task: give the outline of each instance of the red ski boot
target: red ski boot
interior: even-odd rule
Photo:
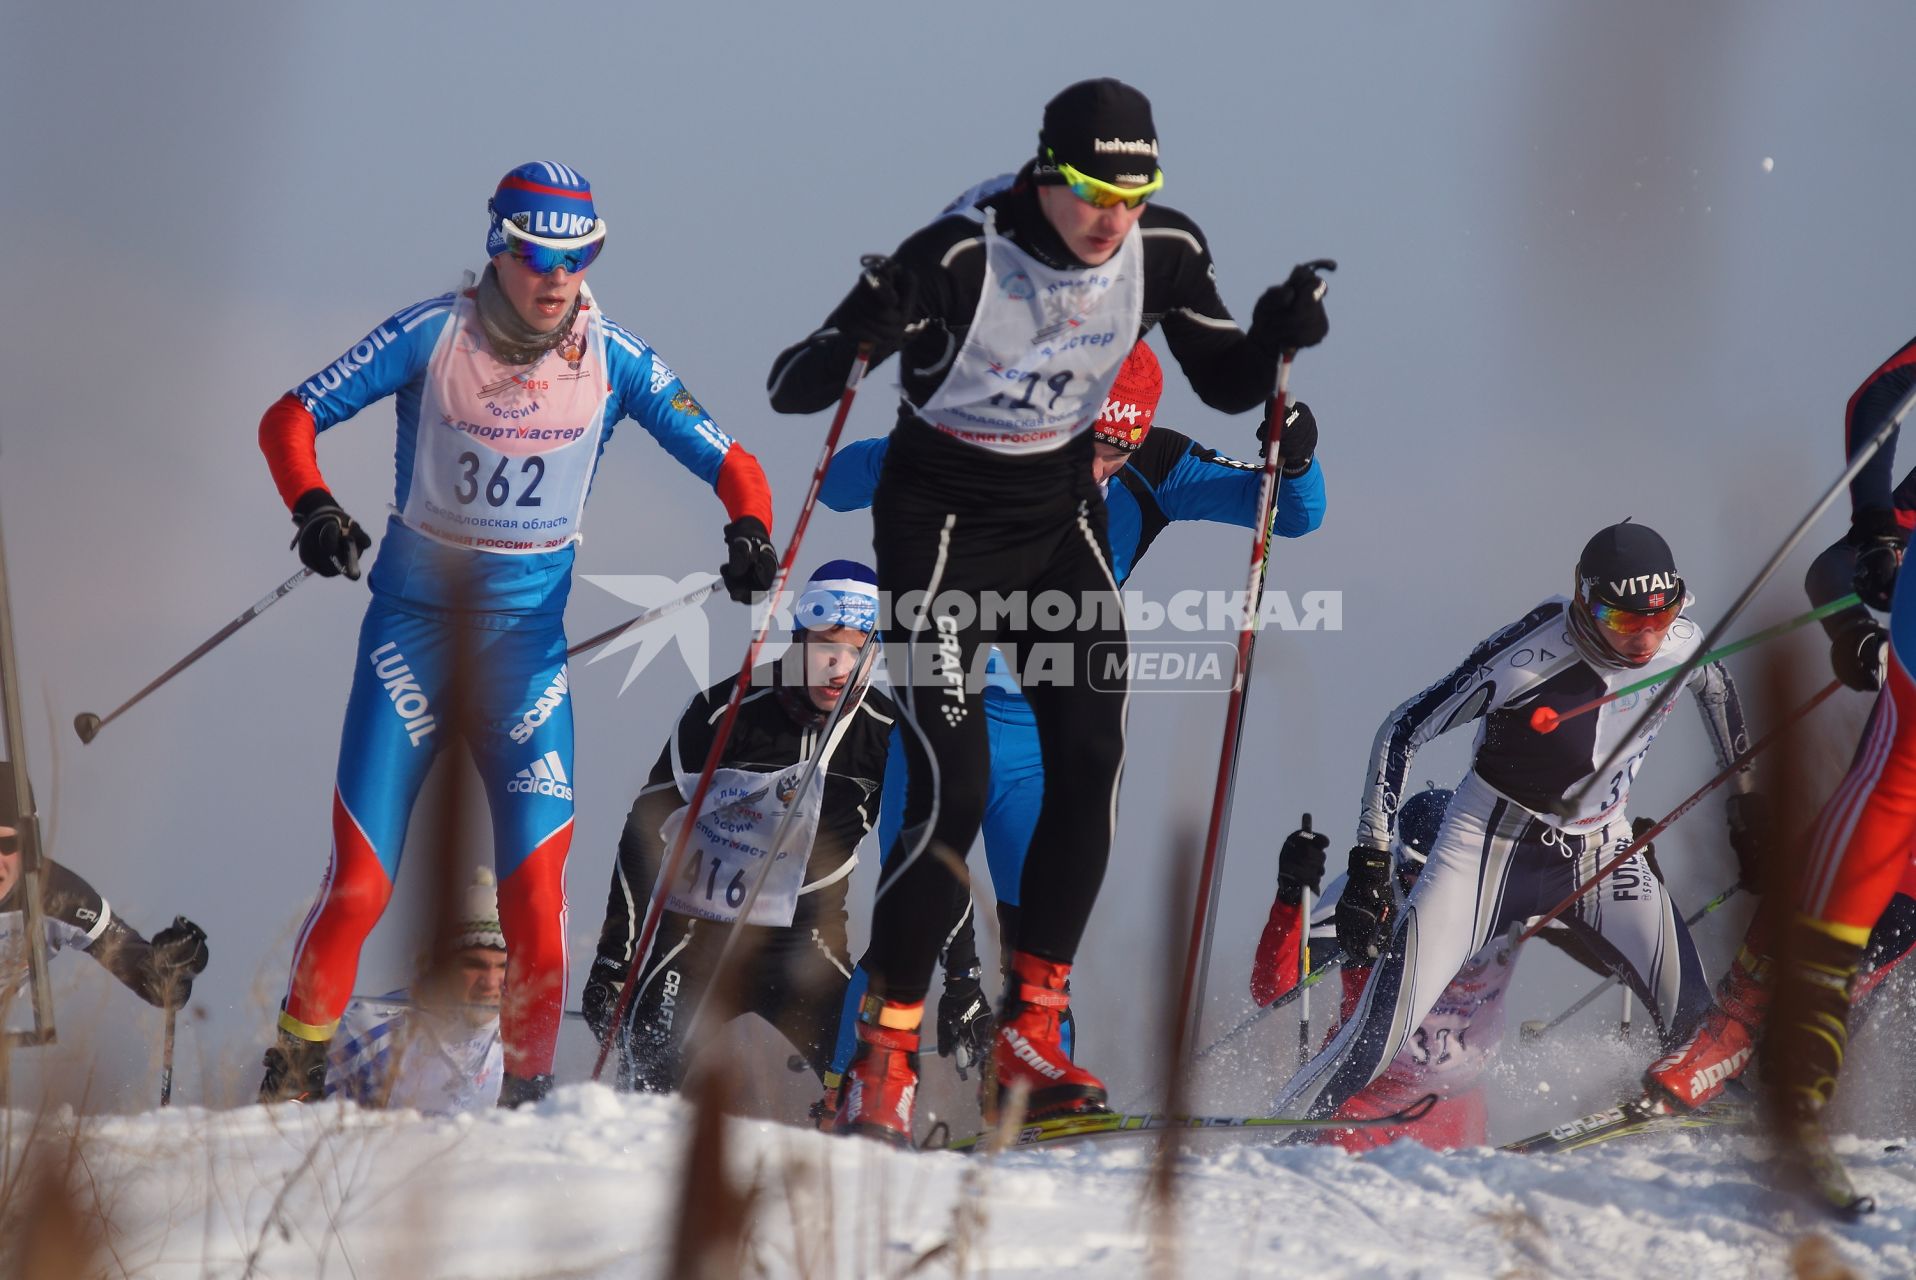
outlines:
[[[1061,1042],[1062,1021],[1070,1006],[1066,986],[1071,966],[1047,961],[1027,953],[1014,951],[1004,1005],[995,1037],[993,1059],[999,1108],[1004,1106],[1016,1086],[1027,1087],[1026,1112],[1029,1118],[1105,1109],[1106,1092],[1101,1080],[1074,1064]]]
[[[1650,1093],[1669,1098],[1681,1107],[1693,1109],[1713,1100],[1749,1066],[1754,1054],[1756,1036],[1768,1013],[1770,964],[1744,948],[1719,986],[1716,1002],[1691,1037],[1675,1051],[1651,1064],[1643,1080]]]
[[[876,1138],[907,1149],[913,1145],[913,1110],[919,1078],[918,1055],[923,1001],[908,1005],[891,1003],[869,996],[862,1002],[856,1031],[858,1046],[841,1084],[836,1131]]]

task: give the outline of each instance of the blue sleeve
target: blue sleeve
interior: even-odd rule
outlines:
[[[620,417],[631,417],[683,466],[707,483],[716,486],[720,471],[733,442],[713,421],[673,371],[647,344],[607,319],[602,319],[607,339],[608,371],[615,411],[609,414],[608,427]]]
[[[1884,425],[1916,380],[1916,365],[1907,361],[1908,347],[1887,365],[1872,375],[1851,399],[1845,416],[1846,456],[1851,457]],[[1850,483],[1853,512],[1868,508],[1893,509],[1892,479],[1897,432],[1891,432],[1884,444]]]
[[[313,416],[319,432],[348,419],[367,406],[420,380],[452,309],[455,294],[446,294],[397,312],[331,364],[297,386],[291,392]]]
[[[1321,463],[1314,457],[1308,468],[1301,476],[1281,478],[1272,528],[1273,533],[1279,537],[1296,538],[1310,533],[1321,527],[1326,507],[1326,495]]]
[[[871,506],[889,441],[889,436],[861,440],[842,446],[835,452],[819,493],[819,500],[829,509],[842,512],[862,509]]]

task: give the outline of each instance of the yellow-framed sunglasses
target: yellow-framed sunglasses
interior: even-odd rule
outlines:
[[[1108,209],[1121,205],[1132,210],[1143,204],[1165,184],[1162,169],[1155,169],[1152,180],[1142,186],[1130,187],[1118,186],[1093,177],[1058,159],[1050,148],[1046,148],[1047,156],[1074,195],[1094,207]]]

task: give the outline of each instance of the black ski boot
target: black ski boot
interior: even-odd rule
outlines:
[[[502,1108],[516,1109],[540,1101],[549,1095],[554,1085],[554,1077],[551,1073],[528,1076],[519,1076],[509,1073],[504,1074],[498,1106]]]
[[[263,1062],[265,1069],[257,1100],[268,1105],[281,1102],[316,1102],[324,1097],[327,1059],[330,1040],[314,1041],[303,1039],[281,1029],[276,1044],[265,1051]]]

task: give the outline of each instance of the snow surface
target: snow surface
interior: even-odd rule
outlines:
[[[664,1275],[692,1112],[680,1099],[618,1095],[598,1085],[567,1086],[533,1111],[436,1120],[336,1106],[177,1110],[80,1122],[75,1183],[111,1223],[112,1274],[161,1277],[236,1276],[632,1277]],[[1441,1154],[1403,1143],[1365,1157],[1230,1135],[1201,1136],[1179,1161],[1168,1273],[1197,1276],[1786,1276],[1803,1238],[1818,1234],[1860,1276],[1916,1275],[1916,1160],[1875,1140],[1842,1140],[1859,1185],[1879,1199],[1879,1212],[1859,1224],[1842,1225],[1767,1188],[1763,1141],[1747,1134],[1662,1135],[1545,1159],[1482,1151]],[[1124,1139],[984,1156],[900,1152],[760,1120],[732,1120],[724,1131],[735,1181],[759,1180],[746,1275],[847,1278],[911,1274],[1007,1277],[1127,1276],[1151,1273],[1157,1221],[1148,1192],[1156,1141]]]

